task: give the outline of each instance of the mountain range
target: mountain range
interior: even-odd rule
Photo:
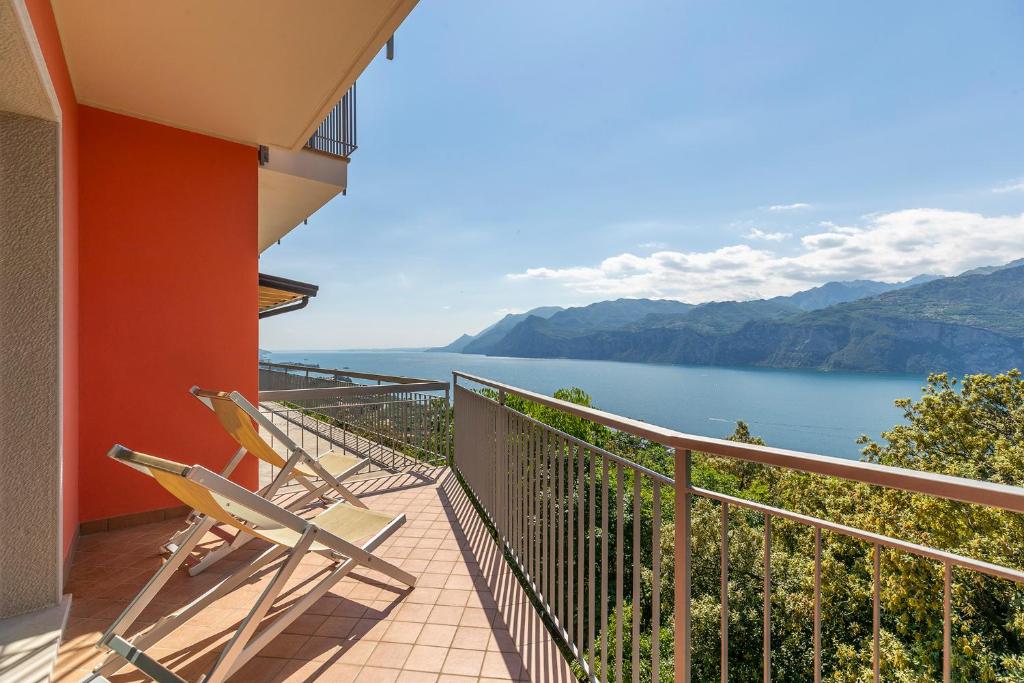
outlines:
[[[546,307],[508,316],[476,335],[465,335],[448,346],[432,350],[502,356],[587,359],[877,372],[1000,372],[1012,367],[1024,367],[1024,259],[1000,266],[980,268],[952,277],[924,275],[897,284],[865,280],[833,282],[788,296],[749,301],[713,302],[695,305],[669,300],[621,299],[572,308]]]

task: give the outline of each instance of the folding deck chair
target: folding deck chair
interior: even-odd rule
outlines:
[[[207,674],[200,679],[203,683],[220,683],[233,674],[358,565],[378,571],[412,588],[416,577],[372,553],[376,547],[405,522],[405,515],[394,516],[338,502],[310,521],[198,465],[191,467],[169,460],[142,454],[116,444],[107,456],[155,478],[159,484],[202,515],[201,520],[99,640],[98,646],[112,651],[91,675],[92,681],[110,676],[129,664],[160,683],[182,683],[182,679],[145,651],[203,609],[245,582],[257,572],[283,557],[270,582],[238,627]],[[242,533],[271,543],[252,563],[225,577],[201,596],[129,638],[124,635],[214,523],[232,526]],[[261,624],[304,556],[312,551],[336,561],[325,577],[260,630]]]
[[[306,489],[306,494],[289,503],[288,508],[294,511],[319,498],[326,504],[336,502],[327,496],[333,492],[354,506],[365,508],[365,504],[341,483],[365,465],[368,461],[357,456],[332,451],[315,458],[311,456],[237,391],[229,392],[209,391],[195,386],[189,391],[199,400],[213,411],[221,425],[239,445],[239,449],[220,474],[229,478],[247,452],[280,470],[272,482],[258,493],[269,500],[289,481],[296,481]],[[215,527],[212,531],[226,543],[207,554],[198,562],[189,564],[188,570],[191,575],[197,575],[214,563],[250,540],[251,537]],[[199,515],[194,513],[189,516],[187,527],[173,535],[163,547],[167,552],[174,552],[184,537],[199,520]],[[280,442],[288,454],[287,461],[261,436],[253,421]]]

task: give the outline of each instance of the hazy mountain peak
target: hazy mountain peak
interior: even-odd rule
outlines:
[[[913,281],[897,283],[891,283],[862,279],[847,281],[836,281],[828,282],[823,285],[782,297],[774,297],[772,301],[787,301],[801,310],[808,311],[817,310],[842,303],[876,295],[915,284]],[[930,276],[918,276],[925,278]]]
[[[1004,270],[1022,266],[1024,266],[1024,258],[1021,258],[1002,265],[980,267],[966,271],[960,275],[987,275]]]
[[[475,335],[464,334],[446,346],[428,349],[428,351],[468,353],[476,353],[473,348],[489,344],[504,336],[508,331],[527,318],[534,316],[546,319],[564,309],[559,306],[541,306],[529,310],[523,313],[510,313]]]
[[[921,274],[900,283],[901,286],[906,287],[916,286],[917,285],[922,284],[943,278],[945,276],[934,274]]]

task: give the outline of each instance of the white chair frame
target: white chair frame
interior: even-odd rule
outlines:
[[[307,520],[201,466],[193,466],[182,476],[301,535],[294,547],[276,544],[262,553],[250,564],[223,579],[196,599],[159,620],[149,628],[128,639],[125,634],[199,542],[218,520],[203,515],[168,559],[102,636],[97,646],[110,649],[111,653],[94,671],[89,681],[112,675],[129,663],[160,683],[181,683],[182,679],[146,653],[144,649],[157,642],[207,606],[243,583],[260,570],[285,555],[285,559],[260,597],[243,620],[209,672],[201,679],[202,683],[221,683],[239,669],[354,568],[360,565],[379,572],[412,588],[416,583],[415,576],[374,554],[373,550],[407,520],[403,513],[360,546],[318,527],[315,519]],[[334,559],[337,563],[326,576],[257,635],[256,630],[307,552],[315,552]],[[115,446],[110,456],[122,460],[125,449]],[[313,542],[325,546],[324,550],[311,549]]]

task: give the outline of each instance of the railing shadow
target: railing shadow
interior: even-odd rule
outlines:
[[[565,683],[576,680],[522,586],[505,560],[502,549],[493,538],[453,471],[447,470],[438,488],[438,493],[450,525],[466,563],[472,569],[479,568],[479,575],[473,575],[474,590],[482,603],[495,611],[492,628],[506,630],[513,641],[504,645],[515,649],[516,657],[500,647],[510,679],[518,676],[517,665],[534,681]]]
[[[415,489],[433,485],[437,483],[439,474],[447,468],[425,466],[394,474],[377,475],[370,478],[345,481],[346,485],[353,493],[361,498]]]

